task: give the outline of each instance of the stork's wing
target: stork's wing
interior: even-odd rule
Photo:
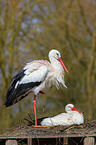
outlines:
[[[33,88],[41,84],[45,79],[48,73],[48,67],[45,65],[38,65],[38,67],[36,66],[36,62],[33,69],[31,65],[31,69],[27,64],[26,67],[24,69],[15,76],[13,78],[11,82],[11,84],[6,95],[6,99],[5,103],[6,107],[11,106],[11,105],[16,103],[22,99],[30,93],[32,88]]]
[[[72,123],[72,116],[66,113],[62,113],[57,115],[56,116],[43,119],[43,122],[42,120],[41,125],[46,125],[50,126],[55,125],[71,125]]]
[[[25,70],[24,74],[26,75],[20,80],[19,84],[25,84],[39,82],[43,82],[46,77],[48,73],[48,68],[44,65],[38,68],[39,69],[31,70],[30,69],[28,70],[29,69]]]

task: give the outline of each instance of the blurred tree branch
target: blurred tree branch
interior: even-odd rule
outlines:
[[[89,61],[87,75],[88,73],[87,77],[87,81],[88,95],[90,106],[92,110],[94,119],[96,119],[96,115],[94,114],[96,114],[94,109],[96,105],[95,103],[96,103],[95,99],[94,101],[95,98],[92,96],[96,96],[96,94],[94,94],[94,93],[96,89],[95,81],[96,77],[95,70],[96,72],[96,66],[95,68],[96,64],[96,51],[95,53],[96,49],[95,51],[96,47],[96,25],[95,23],[95,28],[93,32],[92,39],[92,44],[91,51],[92,49],[90,56],[89,57]]]
[[[85,26],[85,27],[90,35],[92,35],[92,33],[89,26],[88,25],[86,20],[86,16],[85,16],[83,8],[81,4],[80,0],[76,0],[78,1],[78,5],[80,9],[81,14],[83,21],[83,22]]]

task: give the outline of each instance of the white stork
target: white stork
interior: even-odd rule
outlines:
[[[13,78],[11,82],[10,86],[6,95],[6,99],[5,103],[6,107],[10,106],[16,103],[22,99],[30,93],[33,92],[34,94],[34,98],[33,102],[35,118],[35,126],[37,126],[36,108],[36,95],[40,93],[43,94],[45,93],[42,91],[46,86],[50,87],[51,85],[55,85],[57,89],[62,85],[62,86],[67,88],[64,81],[64,69],[65,69],[67,73],[68,71],[65,66],[61,58],[60,52],[54,49],[52,49],[49,53],[49,58],[50,62],[49,62],[46,60],[35,60],[31,62],[26,64],[26,65],[23,69],[23,70],[16,74]]]
[[[36,120],[40,123],[38,124],[40,124],[44,126],[44,125],[51,126],[64,125],[68,125],[79,124],[77,125],[84,123],[84,120],[83,115],[79,110],[75,108],[73,104],[69,104],[65,106],[65,109],[67,113],[62,113],[53,117],[44,118],[43,120],[41,119]]]

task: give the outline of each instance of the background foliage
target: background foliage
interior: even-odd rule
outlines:
[[[19,103],[8,108],[5,108],[4,103],[7,90],[10,84],[11,78],[19,71],[23,68],[26,63],[31,61],[35,59],[48,59],[48,53],[52,48],[56,48],[61,52],[63,60],[66,66],[69,71],[69,74],[65,74],[65,79],[68,89],[60,90],[58,91],[54,86],[48,90],[46,90],[47,95],[43,96],[41,95],[37,97],[37,113],[38,117],[47,116],[53,116],[59,113],[64,112],[64,106],[68,103],[73,103],[78,109],[84,113],[85,120],[89,120],[96,119],[96,70],[96,0],[82,0],[84,1],[76,0],[42,0],[15,0],[17,1],[9,0],[1,0],[0,3],[0,127],[1,131],[17,124],[24,121],[24,117],[26,117],[29,112],[34,120],[33,107],[32,101],[33,99],[33,93],[24,99]]]

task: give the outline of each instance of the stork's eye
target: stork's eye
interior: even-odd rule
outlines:
[[[71,109],[72,109],[69,105],[68,107]]]
[[[58,55],[60,54],[56,53],[57,56],[60,56]]]

